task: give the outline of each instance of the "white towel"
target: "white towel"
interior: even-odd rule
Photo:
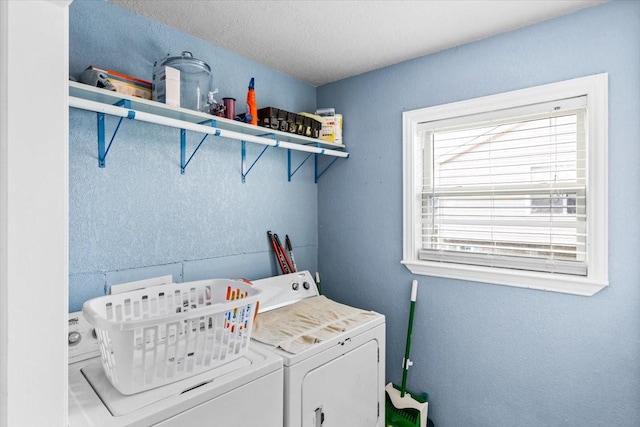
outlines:
[[[371,320],[377,315],[375,312],[367,311],[338,303],[323,296],[318,296],[305,299],[296,303],[258,315],[254,324],[252,338],[263,343],[275,346],[293,354],[298,353],[320,342],[354,328]]]

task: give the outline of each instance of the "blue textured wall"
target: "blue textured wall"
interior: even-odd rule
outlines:
[[[269,148],[250,172],[245,183],[241,184],[241,147],[238,141],[209,137],[190,163],[184,176],[180,174],[179,130],[141,122],[124,121],[109,152],[104,170],[97,166],[96,113],[70,109],[69,207],[70,289],[70,311],[79,310],[86,299],[104,294],[109,285],[172,273],[176,281],[215,277],[239,277],[258,278],[277,274],[266,233],[267,229],[291,237],[299,268],[315,271],[317,264],[317,187],[313,182],[313,162],[308,162],[287,182],[287,150]],[[272,105],[292,111],[314,111],[316,106],[316,88],[104,1],[76,1],[70,5],[70,75],[77,76],[90,64],[151,80],[153,62],[170,53],[174,55],[187,50],[210,65],[218,95],[238,98],[237,112],[245,112],[243,103],[250,78],[255,76],[257,98],[260,106]],[[195,148],[202,135],[188,132],[189,153]],[[248,162],[256,158],[262,147],[248,144]],[[107,143],[118,120],[107,116]],[[294,162],[302,162],[304,153],[293,153]]]
[[[308,164],[287,184],[285,151],[269,149],[250,174],[246,184],[240,184],[240,147],[235,141],[206,142],[183,176],[179,173],[178,131],[144,123],[124,123],[102,170],[97,167],[95,114],[74,110],[70,111],[70,306],[76,311],[87,298],[103,294],[110,284],[171,273],[177,280],[229,276],[259,277],[276,273],[265,235],[267,229],[293,236],[297,260],[312,271],[319,265],[326,294],[340,301],[377,310],[387,316],[387,379],[399,383],[412,275],[400,263],[402,255],[402,172],[401,115],[403,111],[608,71],[610,82],[609,161],[610,287],[589,298],[422,276],[415,324],[409,389],[430,391],[430,415],[439,427],[480,426],[635,426],[640,418],[640,269],[636,247],[640,229],[640,122],[637,118],[640,107],[640,3],[617,1],[557,19],[318,88],[317,106],[335,106],[345,117],[344,137],[352,158],[333,167],[315,186]],[[105,2],[74,1],[70,8],[70,73],[75,76],[90,63],[149,79],[153,62],[166,54],[189,50],[212,66],[215,82],[222,95],[243,99],[249,77],[256,77],[259,104],[307,111],[316,107],[315,88]],[[198,136],[189,134],[190,148]],[[109,119],[108,135],[116,125]]]
[[[319,106],[333,106],[345,116],[344,138],[351,155],[348,166],[333,171],[318,185],[319,265],[326,294],[340,301],[377,310],[387,316],[387,379],[400,383],[411,279],[417,278],[420,283],[412,350],[414,365],[409,374],[409,389],[430,392],[430,415],[437,427],[638,426],[640,418],[640,269],[638,243],[640,232],[640,56],[640,2],[616,1],[539,24],[320,87],[317,96]],[[604,72],[609,72],[609,248],[610,287],[589,298],[494,285],[412,275],[400,262],[402,255],[402,134],[401,113],[405,111]]]

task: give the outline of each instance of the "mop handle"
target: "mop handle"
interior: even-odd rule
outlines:
[[[415,303],[417,299],[417,288],[418,284],[417,280],[413,280],[412,283],[411,301],[409,319],[405,353],[403,374],[401,388],[401,397],[404,397],[406,392],[406,387],[407,375],[409,367],[411,363],[409,358],[410,352],[412,331],[415,306]]]

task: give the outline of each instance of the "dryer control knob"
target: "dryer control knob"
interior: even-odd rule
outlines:
[[[68,334],[68,344],[71,345],[76,345],[80,342],[81,338],[82,338],[80,333],[76,331],[73,331]]]
[[[299,288],[299,284],[298,282],[294,282],[292,285],[292,289],[295,291],[297,291]]]
[[[303,287],[305,290],[309,290],[310,289],[310,285],[309,282],[305,282],[307,281],[303,282]]]

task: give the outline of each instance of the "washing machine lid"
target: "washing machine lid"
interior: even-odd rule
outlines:
[[[139,421],[155,417],[160,413],[179,413],[196,405],[217,397],[269,374],[282,369],[282,359],[255,346],[250,346],[247,355],[229,363],[178,382],[128,396],[122,395],[110,384],[105,375],[99,358],[94,358],[69,365],[69,427],[139,425]]]
[[[101,363],[91,363],[81,369],[83,375],[112,415],[117,416],[123,416],[161,401],[214,381],[224,379],[225,375],[238,375],[247,370],[239,371],[252,365],[252,361],[245,357],[242,357],[195,376],[179,381],[132,395],[124,395],[116,390],[106,377]]]
[[[323,296],[316,296],[263,313],[259,314],[254,324],[252,339],[285,351],[292,354],[298,354],[312,349],[322,343],[337,339],[354,330],[373,321],[379,321],[380,314],[370,311],[363,310],[335,302]]]

